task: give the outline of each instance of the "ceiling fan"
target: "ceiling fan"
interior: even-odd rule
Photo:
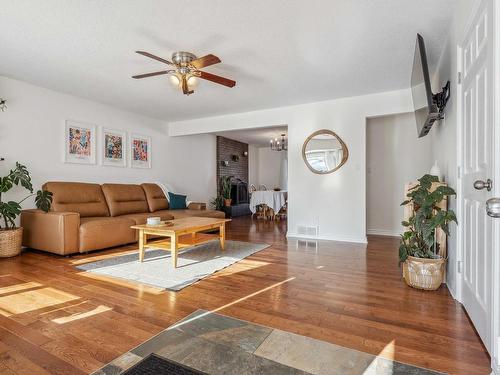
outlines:
[[[172,62],[144,51],[135,51],[139,54],[172,66],[172,69],[137,75],[133,76],[134,79],[140,79],[153,76],[164,75],[171,75],[177,77],[182,88],[184,94],[187,95],[194,93],[194,90],[188,88],[188,80],[192,77],[196,77],[229,87],[234,87],[237,83],[232,80],[200,70],[202,68],[222,62],[217,56],[211,54],[198,58],[192,53],[180,51],[172,54]]]

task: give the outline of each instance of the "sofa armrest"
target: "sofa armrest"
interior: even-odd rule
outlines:
[[[42,250],[62,255],[78,253],[79,249],[79,237],[80,217],[79,213],[69,212],[50,212],[46,213],[40,210],[23,210],[21,214],[21,225],[23,228],[23,246],[39,250]]]
[[[188,204],[188,209],[195,210],[206,210],[206,203],[194,202],[192,202]]]

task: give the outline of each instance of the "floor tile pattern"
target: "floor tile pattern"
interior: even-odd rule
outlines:
[[[438,373],[318,340],[263,326],[203,310],[199,310],[127,353],[126,353],[95,373],[97,375],[112,375],[119,374],[152,353],[210,374],[274,374],[303,375],[307,374],[330,375],[334,374],[351,375],[385,375],[394,374],[417,375],[429,375]]]

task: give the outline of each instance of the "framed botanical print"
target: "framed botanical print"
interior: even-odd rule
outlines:
[[[151,168],[151,137],[135,134],[131,134],[131,150],[130,155],[131,163],[131,167],[138,168]]]
[[[107,128],[102,128],[101,135],[101,164],[105,166],[109,166],[126,167],[126,132]]]
[[[64,161],[67,163],[92,164],[96,164],[96,144],[95,125],[93,125],[75,121],[67,120],[65,124],[65,139],[64,143],[65,147],[64,156]]]

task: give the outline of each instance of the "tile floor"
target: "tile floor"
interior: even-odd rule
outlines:
[[[210,374],[271,374],[275,375],[286,374],[292,375],[297,374],[387,375],[391,374],[422,375],[439,374],[433,371],[416,367],[311,338],[259,325],[203,310],[198,310],[154,337],[116,359],[95,373],[97,375],[112,375],[119,374],[138,362],[151,353],[167,358],[182,364]]]

